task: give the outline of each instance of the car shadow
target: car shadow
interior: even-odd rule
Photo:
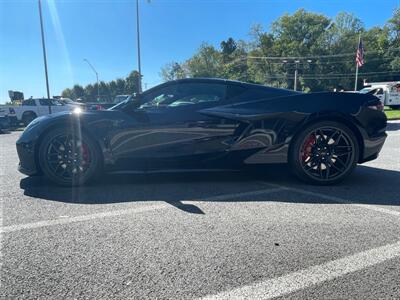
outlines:
[[[205,172],[165,173],[117,175],[106,175],[95,183],[85,186],[71,188],[56,186],[43,177],[26,177],[20,181],[20,186],[25,195],[41,199],[76,204],[109,204],[126,202],[157,201],[163,201],[185,212],[196,214],[205,214],[197,205],[182,203],[186,200],[207,201],[207,198],[216,196],[215,192],[221,187],[231,186],[235,188],[235,192],[229,190],[222,193],[227,194],[238,192],[241,184],[244,186],[265,183],[251,190],[267,189],[269,184],[283,186],[341,198],[355,203],[377,205],[385,205],[400,206],[400,172],[366,166],[358,166],[353,174],[345,181],[335,186],[315,186],[303,183],[291,176],[287,166],[278,165],[252,168],[245,169],[239,172]],[[267,196],[260,200],[252,200],[251,198],[243,200],[211,200],[220,202],[263,201],[272,201],[302,203],[313,203],[334,204],[334,202],[317,197],[287,197],[283,195],[280,199],[279,195],[272,198]],[[202,195],[196,194],[197,185],[202,187]]]

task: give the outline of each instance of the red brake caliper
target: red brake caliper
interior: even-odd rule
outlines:
[[[316,142],[316,138],[314,134],[313,134],[309,136],[303,145],[302,154],[302,160],[305,161],[310,156],[312,151],[312,147],[315,143]]]

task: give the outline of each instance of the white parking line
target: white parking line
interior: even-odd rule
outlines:
[[[162,203],[163,204],[150,205],[143,207],[119,210],[110,211],[86,215],[77,216],[73,217],[64,217],[59,219],[47,220],[29,223],[15,225],[5,226],[0,229],[0,233],[6,233],[37,228],[53,226],[73,223],[93,220],[130,214],[140,213],[145,212],[172,207],[171,205]],[[192,199],[182,200],[179,202],[206,201],[217,201],[246,196],[252,196],[272,193],[280,191],[287,189],[283,187],[279,187],[277,188],[272,188],[253,191],[239,193],[227,194],[196,199]],[[176,207],[180,205],[177,201]]]
[[[276,297],[283,296],[306,288],[318,284],[373,266],[394,258],[400,257],[400,242],[376,248],[335,260],[308,268],[279,277],[274,278],[261,282],[252,285],[246,286],[206,297],[201,299],[207,300],[234,299],[270,299]]]
[[[400,211],[397,211],[388,209],[374,205],[354,203],[354,202],[337,197],[324,194],[305,190],[302,189],[289,187],[285,186],[261,181],[262,184],[269,186],[277,188],[281,188],[306,195],[309,195],[317,197],[339,203],[348,204],[362,208],[371,210],[400,217]]]
[[[49,220],[35,222],[15,225],[5,226],[1,229],[1,232],[8,233],[22,230],[39,228],[44,227],[67,224],[78,222],[88,221],[108,217],[118,216],[127,214],[131,214],[145,212],[168,207],[168,204],[161,204],[157,205],[151,205],[137,208],[120,210],[109,211],[105,212],[86,215],[64,218]]]

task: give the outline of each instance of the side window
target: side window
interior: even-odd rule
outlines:
[[[51,101],[50,103],[49,99],[39,99],[39,102],[41,106],[47,106],[51,105]]]
[[[39,99],[39,102],[41,106],[62,106],[62,103],[56,100],[52,99]]]
[[[34,99],[26,99],[28,100],[24,100],[22,104],[24,106],[36,106],[36,103]]]
[[[151,107],[168,106],[165,104],[169,102],[168,100],[172,98],[173,97],[172,90],[169,85],[168,86],[156,90],[151,92],[145,93],[140,96],[140,103],[142,103],[143,104],[139,107],[142,108]]]
[[[226,87],[224,84],[204,83],[182,83],[168,86],[143,96],[141,108],[150,107],[173,107],[211,102],[217,102],[225,100],[225,95]]]
[[[60,101],[53,99],[51,99],[50,102],[52,106],[62,106],[63,105]]]

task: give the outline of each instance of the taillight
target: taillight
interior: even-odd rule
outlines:
[[[384,106],[382,102],[378,101],[380,102],[374,105],[369,105],[368,108],[375,110],[382,111],[384,110]]]

